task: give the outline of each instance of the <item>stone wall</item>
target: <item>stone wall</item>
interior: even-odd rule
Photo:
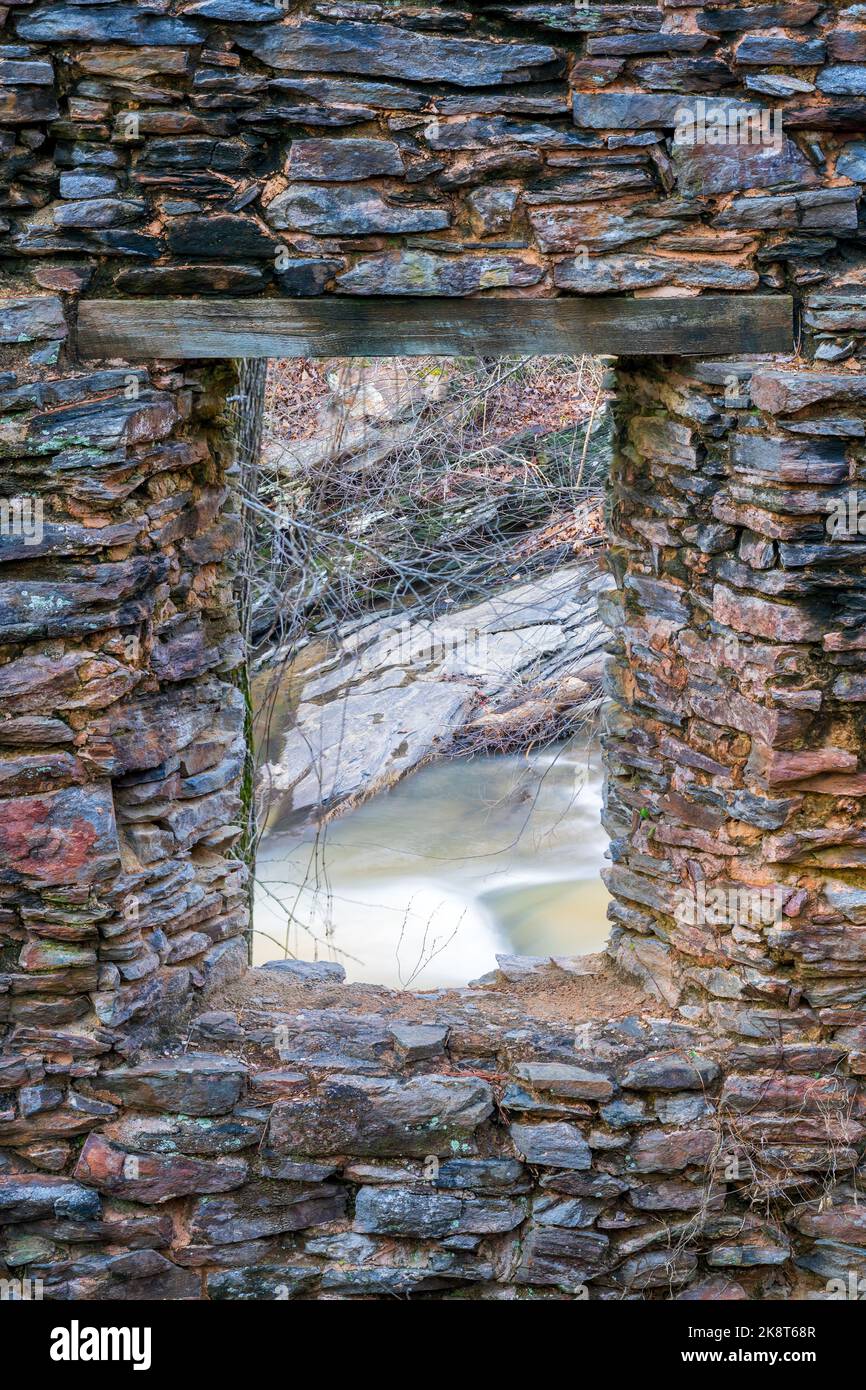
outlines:
[[[230,492],[233,453],[225,400],[236,376],[225,366],[207,370],[157,365],[67,373],[55,380],[4,382],[3,497],[9,509],[21,498],[40,511],[38,531],[3,534],[0,588],[0,773],[3,795],[0,834],[3,961],[0,1012],[11,1044],[57,1038],[66,1026],[104,1028],[112,1035],[185,998],[191,984],[228,967],[246,920],[245,867],[226,855],[241,831],[239,783],[245,755],[243,694],[234,681],[242,656],[231,576],[224,562],[239,544],[240,518]],[[50,1121],[31,1120],[34,1140],[46,1124],[53,1140],[81,1132],[75,1113],[64,1110]],[[21,1136],[21,1123],[4,1115],[0,1138]],[[63,1166],[65,1143],[61,1143],[50,1164]]]
[[[479,292],[742,291],[826,284],[859,248],[858,205],[866,164],[866,27],[860,5],[806,0],[702,6],[680,0],[638,6],[572,3],[270,4],[262,0],[142,0],[123,4],[14,4],[8,8],[0,69],[0,183],[9,188],[0,211],[0,245],[22,283],[92,295],[258,294],[463,295]]]
[[[743,1038],[730,1048],[682,1019],[635,1015],[574,1027],[564,1004],[560,1021],[543,1021],[518,986],[436,995],[409,1008],[406,997],[336,984],[282,991],[268,971],[256,971],[248,1004],[201,1011],[169,1047],[114,1060],[103,1049],[98,1074],[78,1049],[75,1086],[81,1136],[69,1173],[45,1172],[12,1148],[0,1184],[6,1277],[29,1279],[46,1299],[340,1299],[402,1297],[505,1299],[780,1299],[850,1296],[850,1277],[866,1273],[857,1175],[862,1105],[840,1043]],[[40,1086],[35,1068],[21,1094],[24,1103],[57,1085],[68,1058],[58,1051],[49,1057],[50,1076]],[[561,971],[551,966],[537,981],[555,992]]]
[[[705,1009],[720,1032],[752,1033],[751,1014],[780,1019],[779,1027],[846,1025],[864,1002],[866,959],[861,931],[866,919],[864,794],[866,790],[866,663],[863,630],[865,524],[856,529],[863,510],[864,375],[818,370],[802,362],[661,362],[651,369],[625,366],[620,379],[620,440],[611,492],[611,561],[619,588],[604,614],[614,633],[609,692],[615,697],[606,743],[609,782],[606,817],[614,863],[605,876],[618,901],[613,945],[618,958],[670,1003]]]
[[[858,1177],[863,1158],[866,924],[862,485],[866,379],[857,369],[866,325],[859,206],[866,165],[866,27],[859,7],[798,0],[748,6],[329,5],[283,10],[248,0],[11,8],[0,58],[3,287],[0,449],[0,1273],[39,1279],[50,1298],[429,1297],[829,1297],[829,1280],[866,1273]],[[491,294],[747,292],[793,290],[803,311],[803,355],[787,361],[620,362],[616,459],[611,484],[611,711],[606,739],[614,959],[655,1001],[616,1023],[544,1021],[505,985],[494,1018],[475,995],[367,999],[331,986],[287,1000],[254,974],[262,1004],[226,1005],[218,993],[246,970],[247,878],[242,859],[245,702],[232,562],[241,546],[232,414],[239,378],[234,364],[81,365],[75,355],[75,309],[81,294]],[[768,141],[673,141],[684,114],[733,129],[754,101]]]
[[[7,388],[8,484],[46,502],[42,542],[11,553],[3,568],[3,923],[0,1198],[7,1277],[37,1279],[46,1298],[668,1297],[823,1297],[865,1271],[858,1173],[863,1151],[864,997],[862,644],[858,624],[863,542],[827,532],[828,512],[856,486],[864,427],[863,378],[802,363],[620,363],[616,454],[610,491],[611,561],[619,591],[605,601],[612,642],[606,823],[611,835],[612,954],[649,992],[643,1014],[574,1026],[567,1005],[548,1022],[503,982],[494,1018],[482,1009],[483,991],[419,998],[322,986],[282,1001],[268,972],[252,972],[240,1007],[208,1000],[245,970],[246,871],[231,849],[240,837],[244,715],[231,571],[239,537],[228,399],[238,383],[228,367],[109,369]]]

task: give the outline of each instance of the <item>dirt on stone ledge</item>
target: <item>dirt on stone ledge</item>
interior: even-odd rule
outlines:
[[[302,985],[282,978],[277,972],[254,968],[207,997],[206,1009],[236,1011],[271,1009],[286,1012],[330,1009],[348,1013],[371,1014],[420,1022],[434,1022],[451,1012],[473,1013],[493,1024],[513,1025],[516,1019],[529,1017],[542,1021],[575,1024],[645,1014],[655,1017],[671,1017],[671,1010],[633,981],[619,974],[605,956],[586,956],[586,967],[593,973],[577,974],[553,964],[515,981],[502,975],[493,983],[462,988],[421,991],[399,990],[362,983]]]

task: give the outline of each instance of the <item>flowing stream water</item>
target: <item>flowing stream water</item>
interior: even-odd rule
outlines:
[[[581,741],[555,746],[534,754],[454,758],[427,765],[320,829],[273,827],[262,836],[257,861],[254,960],[257,965],[289,953],[301,959],[332,959],[344,964],[349,980],[425,988],[461,985],[495,968],[497,953],[529,955],[572,955],[601,950],[609,930],[605,915],[608,896],[599,875],[607,842],[600,823],[601,779],[598,745]]]

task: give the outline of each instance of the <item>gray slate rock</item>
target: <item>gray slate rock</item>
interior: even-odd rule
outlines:
[[[866,182],[866,143],[859,141],[852,141],[844,146],[836,161],[836,169],[837,173],[858,182]]]
[[[260,968],[277,974],[292,983],[308,985],[324,983],[344,983],[346,976],[346,971],[340,963],[326,961],[310,962],[288,959],[280,959],[264,963]]]
[[[813,38],[790,38],[783,35],[764,35],[754,34],[746,37],[738,45],[736,51],[736,64],[765,65],[812,66],[822,63],[826,56],[826,49],[822,40]]]
[[[714,221],[719,228],[786,229],[828,229],[839,232],[856,230],[858,221],[857,204],[860,190],[850,186],[754,197],[737,197]]]
[[[523,1165],[515,1159],[469,1158],[454,1158],[441,1163],[437,1174],[433,1181],[436,1188],[494,1191],[505,1193],[521,1192],[527,1190],[528,1182]]]
[[[563,1122],[553,1122],[534,1125],[512,1124],[509,1129],[517,1151],[526,1162],[564,1169],[587,1170],[592,1166],[592,1158],[589,1146],[576,1126]]]
[[[239,1191],[220,1194],[218,1198],[206,1196],[194,1201],[189,1227],[191,1241],[217,1245],[231,1244],[299,1230],[340,1220],[345,1215],[346,1189],[327,1182],[312,1186],[290,1182],[261,1181],[248,1183]]]
[[[409,1061],[418,1060],[440,1055],[443,1051],[449,1032],[448,1026],[404,1023],[391,1024],[389,1029],[401,1054]]]
[[[758,188],[765,188],[780,184],[795,184],[802,187],[818,183],[818,174],[796,145],[784,136],[780,145],[744,144],[711,145],[707,144],[673,144],[672,158],[679,189],[683,194],[700,196]]]
[[[280,1101],[274,1105],[269,1134],[271,1148],[283,1152],[317,1155],[348,1154],[360,1156],[454,1156],[456,1149],[468,1149],[478,1126],[493,1112],[493,1097],[489,1084],[481,1079],[431,1075],[402,1080],[336,1074],[318,1086],[316,1096],[300,1101]]]
[[[98,1089],[120,1099],[130,1106],[147,1110],[166,1111],[195,1116],[213,1116],[228,1113],[239,1099],[245,1083],[247,1068],[243,1062],[219,1055],[187,1053],[176,1057],[156,1058],[133,1067],[107,1071],[100,1076]]]
[[[61,173],[60,180],[60,196],[67,199],[82,199],[112,196],[118,186],[117,176],[110,174],[98,174],[83,172],[70,171]]]
[[[250,49],[259,60],[274,68],[305,73],[322,72],[349,73],[414,81],[447,82],[455,86],[474,87],[543,80],[559,76],[564,69],[564,57],[551,46],[518,42],[498,43],[458,38],[445,38],[386,25],[356,22],[336,23],[302,20],[296,26],[266,26],[253,32],[239,31],[235,37],[238,46]]]
[[[438,151],[482,149],[506,144],[548,149],[576,147],[581,148],[594,148],[598,142],[594,137],[587,137],[565,124],[552,125],[507,118],[503,116],[479,117],[472,116],[445,121],[435,120],[424,128],[424,138],[431,148]]]
[[[524,1246],[520,1266],[515,1277],[517,1284],[554,1286],[567,1290],[577,1290],[590,1278],[603,1272],[608,1264],[609,1238],[601,1233],[572,1230],[540,1223],[531,1229]]]
[[[225,21],[251,23],[281,20],[284,16],[286,10],[278,5],[262,3],[258,0],[192,0],[184,5],[184,14]]]
[[[825,94],[862,96],[866,94],[866,65],[858,64],[841,64],[824,68],[819,74],[816,81],[818,89]]]
[[[200,22],[149,14],[132,5],[110,5],[74,6],[65,4],[44,7],[18,17],[15,22],[15,31],[21,38],[43,42],[69,41],[74,42],[118,43],[136,46],[177,46],[202,44],[207,36],[208,26]]]
[[[369,1186],[360,1188],[356,1198],[354,1230],[363,1233],[416,1236],[428,1239],[440,1239],[448,1235],[471,1233],[485,1234],[504,1233],[513,1229],[522,1222],[526,1213],[524,1203],[515,1199],[490,1197],[482,1199],[460,1197],[446,1193],[418,1193],[399,1188]]]
[[[211,259],[225,257],[231,264],[248,258],[273,261],[276,244],[251,217],[227,213],[209,213],[208,215],[183,217],[173,220],[169,225],[167,233],[168,248],[175,255],[181,257],[205,257]]]
[[[104,198],[99,197],[76,200],[56,205],[53,217],[57,226],[81,228],[85,230],[122,226],[141,221],[147,213],[147,206],[143,201],[127,198]]]
[[[299,1297],[314,1284],[319,1271],[315,1266],[287,1265],[282,1264],[273,1266],[257,1265],[215,1271],[207,1274],[207,1294],[209,1299],[215,1301],[245,1301],[282,1300]]]
[[[747,268],[731,266],[722,262],[715,264],[709,261],[690,262],[670,257],[637,255],[624,255],[565,258],[557,263],[554,273],[555,284],[560,288],[586,294],[592,294],[671,285],[693,288],[705,288],[723,290],[748,290],[756,288],[759,281],[757,273]]]
[[[615,1086],[606,1076],[577,1067],[555,1062],[527,1062],[515,1065],[512,1069],[515,1075],[526,1081],[534,1089],[557,1097],[594,1100],[608,1100],[614,1094]]]
[[[292,180],[335,182],[358,180],[380,176],[401,176],[404,171],[404,164],[398,146],[389,140],[354,138],[335,139],[319,138],[315,139],[298,139],[291,143],[287,173]]]
[[[359,188],[343,185],[333,187],[314,183],[295,183],[277,196],[266,209],[265,216],[270,225],[279,230],[305,231],[321,235],[338,235],[357,236],[381,233],[408,233],[445,229],[450,223],[450,213],[444,208],[404,206],[387,202],[375,189],[368,187]]]
[[[309,297],[322,294],[328,283],[337,272],[345,268],[345,261],[332,259],[299,257],[280,260],[275,267],[275,278],[283,292],[288,295],[300,297]]]
[[[719,1076],[719,1068],[715,1062],[696,1053],[687,1055],[672,1052],[643,1058],[632,1064],[623,1075],[622,1084],[625,1089],[678,1091],[683,1090],[699,1090],[712,1083]]]
[[[61,302],[57,296],[29,296],[20,298],[4,298],[0,304],[0,344],[24,343],[44,338],[55,340],[65,338],[67,329]]]
[[[482,233],[490,235],[506,231],[510,225],[518,199],[517,189],[506,186],[499,187],[487,186],[473,191],[466,199],[476,223]]]
[[[747,5],[713,4],[699,12],[697,19],[699,29],[718,34],[734,33],[745,30],[777,26],[786,27],[796,27],[806,24],[818,13],[820,6],[817,0],[778,0],[778,3]]]
[[[223,293],[241,296],[257,293],[265,287],[267,280],[262,270],[256,266],[215,264],[149,266],[124,270],[117,277],[115,283],[119,290],[133,294],[142,294],[157,298],[167,295],[206,295]],[[317,266],[320,262],[312,261],[310,265]]]
[[[0,1215],[4,1222],[21,1222],[45,1219],[83,1221],[99,1217],[101,1210],[101,1198],[95,1190],[63,1177],[32,1173],[0,1174]]]
[[[707,121],[712,121],[712,112],[732,116],[735,112],[740,121],[749,113],[759,122],[762,108],[756,103],[728,97],[699,98],[694,96],[631,92],[618,93],[604,92],[589,93],[575,92],[573,99],[573,115],[576,126],[590,130],[640,130],[648,128],[674,128],[683,122],[683,112],[689,112],[694,120],[702,110]]]

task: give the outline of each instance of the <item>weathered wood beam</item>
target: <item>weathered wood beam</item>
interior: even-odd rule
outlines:
[[[83,358],[196,358],[358,356],[574,354],[583,352],[619,355],[708,355],[787,352],[793,349],[793,301],[788,295],[747,295],[629,298],[624,297],[470,300],[435,298],[355,299],[83,300],[78,315],[78,347]]]

